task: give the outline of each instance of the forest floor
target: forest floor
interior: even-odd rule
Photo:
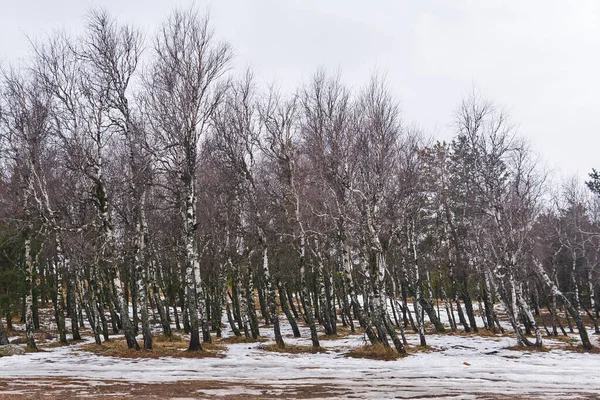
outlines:
[[[427,334],[427,348],[418,347],[418,336],[408,332],[409,355],[390,361],[349,357],[350,352],[363,348],[366,343],[364,335],[344,331],[338,336],[321,338],[322,351],[314,353],[304,352],[311,343],[307,327],[301,327],[302,338],[294,338],[286,320],[282,318],[282,329],[289,352],[272,352],[273,332],[269,327],[261,327],[261,333],[267,341],[246,343],[215,338],[210,357],[194,356],[185,351],[185,336],[170,342],[156,340],[157,351],[133,353],[121,350],[122,336],[114,336],[108,345],[96,346],[88,336],[83,343],[58,346],[52,334],[38,335],[42,351],[18,356],[0,358],[0,399],[94,399],[99,398],[188,400],[193,399],[267,399],[272,398],[325,399],[330,398],[393,399],[600,399],[600,354],[581,352],[577,346],[576,334],[560,338],[545,338],[542,352],[514,348],[515,340],[510,334],[502,335],[453,333]],[[10,339],[16,342],[22,341],[24,327],[16,323]],[[600,346],[598,335],[591,335],[595,346]],[[223,330],[224,338],[230,337],[229,331]]]

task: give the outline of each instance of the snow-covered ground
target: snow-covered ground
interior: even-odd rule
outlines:
[[[44,352],[0,358],[0,378],[11,378],[14,390],[0,391],[0,395],[18,395],[20,381],[30,378],[52,379],[67,378],[88,380],[88,386],[116,380],[150,384],[164,382],[205,380],[230,382],[231,386],[202,391],[202,395],[191,393],[185,397],[254,395],[256,399],[262,395],[282,393],[284,388],[317,385],[325,385],[329,392],[317,396],[335,398],[538,398],[551,399],[600,398],[600,355],[553,349],[547,352],[514,351],[506,348],[516,343],[511,337],[437,334],[427,336],[428,343],[435,351],[419,352],[395,361],[383,361],[349,358],[344,355],[348,350],[362,346],[365,342],[363,336],[355,335],[320,342],[329,352],[314,354],[283,354],[262,350],[259,343],[227,345],[228,349],[225,358],[202,358],[120,359],[95,355],[81,351],[81,345],[49,348]],[[302,338],[294,339],[284,320],[282,320],[287,344],[310,345],[309,331],[302,327]],[[419,342],[415,334],[408,334],[409,343],[415,345]],[[261,334],[271,338],[272,330],[263,327]],[[565,344],[546,340],[546,344],[551,347]],[[256,385],[266,389],[257,392]]]

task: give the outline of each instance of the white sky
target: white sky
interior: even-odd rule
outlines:
[[[462,98],[475,87],[489,99],[509,110],[521,136],[528,138],[533,148],[554,172],[554,176],[575,174],[583,180],[593,166],[600,169],[600,0],[555,1],[551,0],[504,1],[496,0],[413,1],[285,0],[219,0],[209,1],[195,0],[196,7],[210,10],[217,36],[229,41],[235,49],[237,68],[252,67],[263,82],[277,81],[283,89],[293,89],[321,66],[331,71],[341,69],[346,83],[360,87],[374,70],[386,73],[388,81],[401,103],[405,120],[442,140],[451,138],[453,113]],[[0,62],[4,64],[27,56],[29,45],[25,35],[39,39],[57,29],[78,30],[89,7],[102,6],[122,21],[132,21],[147,32],[149,36],[175,5],[188,7],[190,1],[146,0],[0,0]]]

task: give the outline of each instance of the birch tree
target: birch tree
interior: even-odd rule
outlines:
[[[210,334],[206,318],[206,307],[198,256],[196,208],[197,202],[196,174],[199,141],[206,131],[208,123],[224,94],[225,87],[219,83],[229,67],[232,51],[227,43],[216,41],[207,16],[201,16],[196,10],[190,9],[185,11],[175,10],[162,25],[155,39],[151,66],[146,78],[143,100],[145,116],[150,120],[153,137],[153,152],[162,169],[173,174],[177,180],[173,194],[178,200],[181,225],[181,250],[186,272],[185,278],[187,309],[190,320],[191,334],[189,350],[201,350],[198,325],[202,325],[204,342],[210,342]]]
[[[254,85],[251,73],[247,72],[244,78],[238,82],[233,83],[225,100],[216,114],[213,122],[215,138],[214,145],[220,156],[220,160],[229,171],[237,183],[246,205],[246,215],[242,218],[253,225],[260,250],[261,265],[260,269],[266,292],[269,317],[272,318],[276,342],[279,347],[284,347],[284,342],[281,334],[278,308],[276,302],[275,285],[271,270],[268,239],[265,227],[266,223],[266,218],[260,203],[256,167],[256,157],[260,142],[260,121]]]
[[[122,136],[127,150],[127,162],[129,171],[128,182],[129,190],[134,201],[133,222],[134,227],[133,266],[141,308],[144,349],[152,349],[152,337],[149,324],[148,303],[148,269],[146,261],[146,232],[145,207],[148,161],[143,152],[144,132],[140,122],[136,120],[130,87],[139,63],[143,42],[141,33],[129,25],[120,25],[104,11],[92,11],[88,17],[87,34],[82,55],[85,61],[90,64],[95,84],[105,93],[107,112],[111,123]]]
[[[21,231],[24,242],[24,270],[26,278],[25,320],[27,347],[32,350],[38,350],[34,335],[33,294],[35,283],[34,277],[37,261],[36,248],[39,252],[40,242],[44,241],[45,232],[41,217],[42,195],[41,190],[44,190],[43,170],[47,153],[49,98],[32,74],[22,74],[13,69],[2,71],[0,107],[0,133],[9,145],[10,162],[19,187],[18,195],[20,206],[17,212],[21,223]]]
[[[514,134],[505,114],[495,108],[491,103],[483,101],[476,96],[472,96],[461,105],[458,118],[458,126],[473,159],[476,173],[472,178],[479,198],[479,206],[486,219],[486,244],[494,261],[493,276],[500,299],[507,310],[510,322],[516,334],[518,345],[533,345],[524,335],[520,326],[521,314],[534,326],[536,333],[536,346],[542,346],[542,335],[524,295],[523,281],[527,274],[527,258],[530,235],[538,210],[542,179],[536,175],[536,170],[526,146],[515,139]]]
[[[310,161],[310,167],[316,183],[314,190],[321,194],[315,198],[321,202],[313,205],[315,211],[329,219],[333,225],[334,246],[337,257],[337,268],[343,277],[345,292],[342,296],[344,303],[350,302],[344,310],[351,322],[350,306],[372,342],[376,341],[376,334],[367,322],[361,303],[359,302],[352,258],[356,245],[352,227],[354,209],[351,202],[356,170],[354,152],[357,140],[356,131],[353,124],[353,104],[350,91],[343,84],[340,76],[329,76],[323,71],[318,71],[300,91],[301,117],[301,133],[303,150]]]
[[[303,216],[299,185],[298,171],[300,160],[300,150],[298,141],[299,115],[298,98],[294,95],[291,99],[282,100],[279,94],[272,90],[266,103],[262,108],[261,115],[265,128],[265,143],[262,147],[268,161],[275,171],[275,184],[277,188],[274,196],[280,199],[279,203],[292,236],[293,246],[298,256],[298,267],[300,275],[300,288],[304,302],[305,319],[309,325],[313,347],[320,347],[311,301],[308,293],[307,266],[307,261],[309,241]],[[325,308],[327,304],[324,285],[321,283],[323,278],[322,262],[318,262],[319,296],[320,305]],[[336,321],[331,321],[328,314],[325,318],[329,334],[333,333],[331,326]]]
[[[356,155],[358,160],[357,171],[358,178],[353,193],[357,200],[361,214],[371,280],[371,318],[377,332],[379,340],[388,346],[387,335],[389,335],[398,352],[405,353],[404,347],[394,329],[387,311],[387,298],[385,292],[385,281],[387,271],[385,241],[382,237],[384,232],[384,202],[389,192],[393,174],[397,167],[398,146],[402,128],[400,124],[399,108],[387,89],[383,80],[374,76],[359,98],[357,105],[356,129],[358,133]]]

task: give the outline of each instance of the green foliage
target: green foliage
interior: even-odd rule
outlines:
[[[0,315],[8,311],[14,312],[20,310],[20,299],[25,289],[25,276],[22,269],[23,261],[23,238],[12,228],[4,225],[0,227]]]
[[[591,191],[597,195],[600,196],[600,173],[596,169],[592,169],[592,172],[587,175],[590,177],[590,180],[585,182],[587,186],[590,190]]]

